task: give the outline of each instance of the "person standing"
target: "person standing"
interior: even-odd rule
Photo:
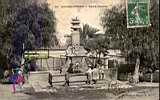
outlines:
[[[87,72],[86,70],[87,79],[86,83],[89,84],[91,84],[92,78],[92,71],[91,67],[93,66],[89,65],[88,68]]]
[[[104,65],[100,66],[99,64],[99,79],[102,80],[104,79]]]
[[[65,85],[69,86],[70,84],[69,85],[70,82],[69,81],[70,75],[67,71],[65,74],[65,84],[63,85],[67,86]]]
[[[30,64],[25,60],[24,66],[23,69],[23,73],[25,82],[28,82],[29,74],[29,70]]]
[[[10,80],[12,83],[11,88],[12,86],[12,90],[11,90],[14,94],[16,91],[16,85],[17,75],[12,69],[12,74],[10,78]]]
[[[12,92],[15,93],[16,91],[16,86],[18,77],[18,73],[19,69],[16,65],[16,67],[12,69],[12,74],[10,78],[10,80],[12,83]]]
[[[24,82],[24,78],[21,70],[19,69],[17,78],[16,82],[18,85],[20,91],[24,88],[22,87]]]
[[[73,73],[73,65],[74,64],[70,63],[69,67],[65,74],[65,84],[63,84],[69,86],[69,85],[70,81],[69,83],[70,73]]]
[[[92,73],[92,78],[93,84],[96,84],[99,77],[97,76],[99,75],[98,68],[94,67],[96,68],[93,68]]]

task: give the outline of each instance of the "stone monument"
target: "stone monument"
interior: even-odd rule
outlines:
[[[67,61],[68,64],[67,65],[68,67],[71,62],[73,65],[73,66],[77,66],[78,63],[80,70],[82,67],[82,69],[86,68],[84,67],[87,66],[85,60],[86,55],[87,51],[85,50],[83,46],[80,45],[80,20],[76,17],[74,18],[72,18],[71,23],[71,36],[70,34],[71,42],[71,46],[70,44],[66,50],[66,57],[68,58]]]

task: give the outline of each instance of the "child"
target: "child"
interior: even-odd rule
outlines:
[[[18,76],[16,81],[18,84],[20,91],[24,88],[22,87],[24,79],[24,78],[21,70],[18,71]]]
[[[15,93],[16,91],[16,82],[18,74],[16,73],[17,71],[16,72],[17,69],[18,68],[14,69],[13,68],[12,73],[13,73],[10,78],[10,80],[12,83],[12,92]]]
[[[10,78],[10,79],[12,83],[12,92],[15,93],[16,91],[16,78],[17,78],[16,74],[13,74]]]

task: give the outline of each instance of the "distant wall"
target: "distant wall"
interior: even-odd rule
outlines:
[[[128,75],[130,72],[133,76],[135,65],[133,64],[119,64],[118,67],[119,65],[118,70],[118,80],[123,81],[127,81],[128,79]],[[150,82],[151,77],[151,73],[144,73],[146,74],[142,74],[144,75],[139,78],[141,83],[143,81],[146,82]],[[159,82],[159,71],[155,71],[153,74],[153,82]]]
[[[146,75],[145,73],[141,80],[143,81],[150,82],[151,77],[151,73],[147,73]],[[159,71],[157,71],[153,73],[153,82],[159,82]]]
[[[127,81],[128,77],[128,75],[129,73],[133,74],[135,66],[134,64],[118,64],[118,80],[125,81]]]

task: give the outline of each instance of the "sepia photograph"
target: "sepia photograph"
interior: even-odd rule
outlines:
[[[0,82],[0,100],[159,100],[159,30],[159,0],[0,0]]]

